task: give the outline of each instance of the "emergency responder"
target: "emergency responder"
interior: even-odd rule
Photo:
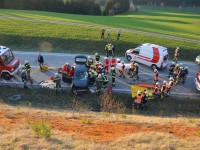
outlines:
[[[179,47],[177,47],[174,54],[174,59],[173,60],[176,64],[178,62],[179,52]]]
[[[138,90],[137,95],[134,100],[133,107],[136,109],[141,108],[142,102],[142,94],[140,90],[139,92]]]
[[[27,84],[27,78],[26,71],[24,70],[22,70],[21,78],[23,83],[23,87],[24,89],[28,89]]]
[[[170,93],[170,92],[172,88],[174,85],[174,81],[173,77],[170,77],[169,79],[169,83],[167,85],[167,94],[169,97]]]
[[[134,70],[133,76],[136,76],[136,80],[139,80],[139,74],[138,76],[139,70],[139,66],[136,62],[134,65],[135,65]]]
[[[161,98],[162,100],[165,95],[166,97],[167,91],[167,82],[165,81],[163,81],[163,84],[161,88]]]
[[[104,59],[104,65],[103,65],[106,73],[108,74],[109,68],[109,60],[106,56]]]
[[[75,68],[73,67],[71,67],[68,73],[68,76],[71,77],[75,74],[74,73]]]
[[[56,85],[55,84],[55,89],[57,95],[58,93],[61,89],[61,79],[58,74],[59,73],[55,73],[53,81]]]
[[[128,74],[130,74],[130,78],[133,78],[134,74],[135,63],[133,59],[131,59],[130,62],[130,66]]]
[[[101,57],[100,56],[98,53],[95,53],[94,57],[95,63],[96,64],[99,62]]]
[[[97,89],[96,93],[99,94],[100,92],[101,87],[102,89],[103,82],[102,75],[100,73],[96,79],[96,85]]]
[[[174,69],[176,65],[175,62],[172,62],[172,63],[169,68],[169,73],[168,78],[173,77]]]
[[[113,56],[110,60],[110,67],[115,67],[116,64],[116,60]]]
[[[178,74],[177,74],[176,78],[175,85],[178,85],[180,83],[181,77],[183,70],[183,69],[182,65],[179,64]]]
[[[159,97],[160,95],[160,87],[159,82],[156,82],[153,94],[155,97]]]
[[[142,108],[147,108],[147,102],[149,95],[147,91],[146,92],[146,88],[143,93],[142,100]]]
[[[186,66],[182,71],[181,75],[182,81],[183,85],[184,84],[188,74],[188,67]]]
[[[175,68],[174,69],[173,77],[175,81],[176,81],[180,68],[179,69],[179,64],[176,64]]]
[[[89,82],[92,84],[96,83],[95,82],[95,78],[96,78],[94,74],[93,73],[93,69],[89,69],[88,76]]]
[[[159,80],[159,74],[157,69],[154,69],[154,83],[158,82]]]
[[[125,75],[124,74],[125,70],[125,66],[124,61],[121,61],[121,66],[119,70],[120,73],[119,77],[123,77],[125,80]]]
[[[105,71],[104,66],[100,66],[100,71],[99,69],[100,73],[99,71],[100,74],[104,73],[105,75]]]
[[[115,84],[116,72],[114,67],[111,67],[111,71],[112,79],[112,85],[114,88]]]
[[[40,68],[41,70],[44,62],[44,59],[42,55],[40,54],[38,54],[38,61]]]
[[[103,83],[103,88],[105,89],[107,86],[108,82],[108,78],[104,73],[100,74],[102,75]]]
[[[109,57],[109,53],[110,55],[112,53],[113,58],[114,57],[113,46],[111,43],[108,43],[105,47],[106,52],[106,56]]]
[[[70,69],[70,65],[68,63],[67,61],[67,63],[63,65],[61,69],[62,75],[68,75],[69,69]]]
[[[116,59],[116,63],[120,63],[121,60],[118,58]]]
[[[86,65],[89,69],[94,63],[93,58],[92,59],[89,55],[86,63]]]
[[[25,70],[27,77],[28,81],[29,80],[31,79],[30,75],[31,67],[28,61],[26,60],[23,68],[21,69],[24,70]]]

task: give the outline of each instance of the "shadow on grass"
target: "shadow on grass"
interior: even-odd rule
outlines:
[[[71,91],[66,91],[58,96],[56,94],[53,90],[47,89],[34,89],[26,90],[19,88],[15,87],[9,88],[11,87],[0,86],[1,94],[1,99],[2,103],[6,103],[6,104],[18,107],[21,106],[36,108],[52,110],[59,110],[86,111],[90,111],[91,107],[96,106],[94,105],[99,105],[101,101],[101,97],[90,93],[83,93],[77,96],[69,92]],[[168,117],[200,117],[200,113],[199,111],[200,105],[200,101],[196,99],[181,98],[177,98],[171,96],[171,97],[167,98],[162,101],[151,100],[148,102],[148,106],[147,110],[137,110],[132,113],[134,114],[147,116]],[[121,105],[117,108],[117,106],[113,107],[115,110],[110,109],[110,112],[115,112],[118,108],[118,113],[127,113],[130,114],[130,110],[131,104],[133,100],[129,94],[120,94],[114,93],[111,98],[112,100],[117,101],[124,105],[126,108],[125,112],[123,106]],[[8,97],[12,96],[17,94],[22,96],[22,99],[18,101],[12,101],[8,100]],[[118,105],[120,103],[110,103]]]

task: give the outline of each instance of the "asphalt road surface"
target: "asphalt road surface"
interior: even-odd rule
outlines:
[[[37,61],[37,57],[38,53],[36,52],[29,52],[13,51],[14,55],[19,58],[23,66],[25,60],[28,60],[32,68],[31,72],[31,76],[33,80],[33,85],[37,86],[40,81],[48,80],[52,75],[53,77],[54,73],[58,71],[58,68],[62,68],[60,67],[67,62],[72,65],[74,64],[74,59],[77,54],[55,53],[53,53],[41,52],[45,62],[51,69],[45,72],[41,72],[38,65]],[[147,84],[153,84],[153,76],[154,74],[150,67],[140,64],[139,65],[139,74],[140,80],[135,82],[131,81],[131,80],[127,74],[125,79],[121,78],[117,74],[116,81],[116,85],[113,89],[113,91],[117,92],[130,93],[130,89],[131,85],[127,83],[129,82]],[[199,66],[193,62],[185,62],[181,61],[183,62],[178,62],[183,64],[183,66],[188,66],[189,69],[189,73],[185,84],[180,84],[172,89],[171,94],[175,95],[190,96],[200,96],[200,93],[197,91],[194,83],[194,79],[198,70]],[[22,85],[21,79],[20,77],[21,73],[19,71],[19,73],[15,75],[12,79],[7,81],[2,78],[0,78],[0,84],[11,84]],[[162,81],[166,80],[168,83],[168,67],[163,70],[159,70],[160,78],[160,83],[162,86]],[[69,88],[69,85],[67,84],[62,83],[62,87]],[[119,58],[125,61],[125,63],[129,63],[130,62],[126,61],[124,57]],[[104,56],[102,56],[101,60],[103,61]],[[109,84],[111,84],[111,80],[110,79]],[[170,65],[171,61],[169,61],[169,65],[168,66]],[[110,76],[109,74],[109,78],[111,79]]]

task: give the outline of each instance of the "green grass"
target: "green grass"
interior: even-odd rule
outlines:
[[[196,44],[190,42],[186,42],[165,38],[122,31],[122,36],[119,42],[116,42],[116,30],[111,30],[111,40],[106,39],[102,40],[100,38],[100,27],[90,28],[86,26],[71,25],[45,22],[26,20],[13,20],[0,18],[0,37],[1,45],[5,45],[17,50],[46,51],[55,52],[78,53],[84,53],[93,54],[97,52],[101,54],[105,54],[104,48],[107,43],[110,42],[116,43],[117,56],[124,56],[124,52],[128,49],[146,42],[166,46],[172,59],[175,47],[179,46],[181,49],[181,54],[180,59],[191,60],[193,61],[198,54],[199,56],[199,51],[200,43]],[[9,16],[25,18],[43,19],[57,21],[62,21],[62,23],[71,22],[75,22],[83,24],[104,25],[112,27],[116,27],[134,29],[154,32],[172,35],[194,39],[200,39],[200,30],[199,26],[200,16],[197,14],[182,13],[157,9],[153,10],[148,8],[142,9],[138,13],[132,12],[114,16],[89,16],[68,14],[64,14],[48,12],[16,10],[0,10],[0,16]]]

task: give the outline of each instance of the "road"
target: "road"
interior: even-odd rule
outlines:
[[[33,78],[34,85],[38,85],[38,83],[44,80],[48,80],[61,66],[67,62],[72,65],[74,64],[74,57],[79,54],[54,53],[40,52],[43,56],[45,61],[48,65],[48,66],[52,68],[52,69],[45,72],[41,72],[39,69],[37,62],[37,57],[38,53],[36,52],[28,52],[14,51],[15,56],[19,58],[22,63],[23,64],[25,60],[29,61],[32,67],[31,73],[31,77]],[[177,86],[173,87],[172,94],[189,96],[191,95],[196,96],[200,96],[200,93],[198,93],[195,87],[194,80],[195,77],[199,66],[192,62],[181,62],[184,66],[188,66],[189,70],[189,74],[188,76],[185,84],[181,84]],[[142,83],[153,84],[153,72],[149,67],[139,64],[139,71],[140,81],[135,82],[137,83]],[[121,92],[130,93],[130,84],[127,83],[131,81],[127,74],[125,79],[120,78],[117,74],[116,82],[116,86],[112,90],[116,92]],[[7,81],[2,78],[0,78],[0,84],[13,84],[22,85],[20,76],[20,72],[14,76],[11,80]],[[160,83],[165,80],[168,81],[167,74],[168,76],[168,68],[159,71],[160,77]],[[69,88],[69,85],[67,84],[62,83],[63,87]],[[125,60],[125,64],[129,62],[124,59],[126,58],[120,58],[121,60]],[[111,85],[111,81],[110,79],[110,83]],[[101,57],[104,58],[104,56]]]

